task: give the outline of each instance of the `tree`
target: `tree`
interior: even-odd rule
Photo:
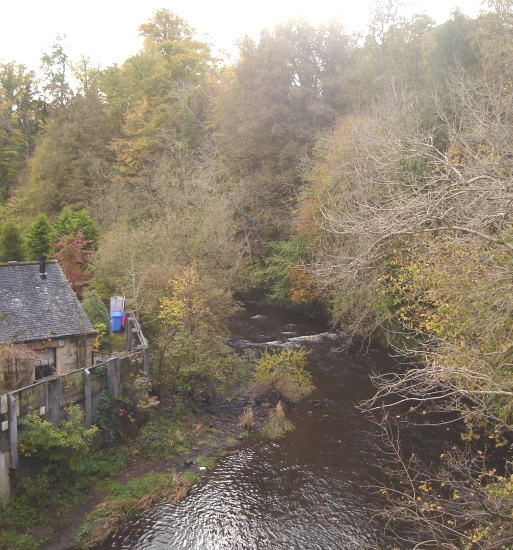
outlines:
[[[67,79],[67,72],[69,68],[69,60],[68,55],[65,50],[65,35],[57,35],[53,44],[51,53],[45,53],[41,59],[41,64],[40,68],[45,77],[43,88],[45,95],[45,103],[52,111],[64,107],[69,103],[73,93]]]
[[[230,178],[239,183],[237,219],[241,230],[247,236],[254,258],[262,254],[262,242],[288,238],[291,232],[290,213],[294,209],[302,181],[300,163],[311,150],[318,136],[333,124],[337,116],[346,112],[350,105],[346,76],[351,66],[351,42],[339,24],[333,23],[317,28],[300,19],[276,26],[273,30],[263,30],[257,42],[245,36],[239,43],[240,58],[234,69],[226,72],[216,103],[217,138],[221,155]]]
[[[95,219],[91,216],[86,208],[82,208],[74,213],[72,217],[72,230],[76,235],[80,229],[81,230],[85,240],[88,241],[89,249],[96,250],[98,246],[99,230],[99,226]]]
[[[222,336],[225,332],[224,319],[235,310],[233,302],[221,304],[215,290],[210,287],[208,278],[199,276],[195,264],[183,269],[181,274],[169,282],[168,293],[160,298],[159,326],[155,341],[154,375],[159,392],[171,392],[200,401],[208,400],[216,392],[235,387],[246,369],[247,364],[229,349]],[[217,303],[225,307],[216,307]]]
[[[182,19],[167,10],[158,10],[148,23],[141,25],[140,32],[145,38],[143,50],[126,61],[119,72],[110,71],[105,79],[106,86],[114,95],[114,103],[127,106],[121,135],[111,144],[120,165],[120,173],[123,179],[132,183],[142,182],[151,184],[151,173],[159,167],[163,159],[167,159],[169,166],[177,166],[177,171],[194,162],[194,151],[205,132],[205,118],[210,99],[209,89],[211,85],[208,79],[213,72],[214,63],[208,44],[194,39],[194,30]],[[129,99],[120,89],[119,80],[123,80],[123,86],[132,92]]]
[[[5,221],[1,228],[0,235],[0,262],[17,261],[22,261],[24,258],[23,243],[19,226],[11,221]]]
[[[312,145],[319,131],[331,126],[335,118],[346,110],[349,104],[343,92],[344,81],[343,73],[350,64],[350,47],[348,37],[344,35],[341,26],[334,23],[315,28],[302,19],[275,26],[274,31],[263,30],[258,41],[245,37],[239,42],[240,59],[218,105],[221,143],[232,172],[240,176],[268,167],[276,179],[276,174],[287,173],[282,184],[289,186],[282,191],[289,193],[298,182],[297,162]]]
[[[489,548],[500,549],[510,547],[513,540],[513,525],[510,519],[513,506],[513,478],[510,472],[500,472],[489,447],[478,453],[468,444],[459,449],[456,445],[442,453],[439,464],[436,468],[419,460],[417,453],[412,453],[403,447],[396,427],[400,423],[391,421],[392,410],[383,420],[383,452],[396,458],[396,467],[388,468],[387,477],[391,482],[388,486],[375,487],[388,502],[378,514],[392,531],[397,520],[403,528],[400,538],[413,548]],[[409,527],[410,537],[406,536],[404,527]]]
[[[31,224],[25,236],[25,246],[27,251],[28,259],[33,260],[37,259],[40,255],[50,256],[53,246],[54,236],[51,225],[46,214],[40,213]]]
[[[99,229],[98,224],[85,208],[79,210],[74,212],[70,207],[64,207],[59,216],[56,220],[53,227],[55,238],[66,236],[76,236],[80,229],[84,238],[87,242],[87,249],[94,250],[98,247]]]
[[[511,244],[501,235],[508,228],[509,212],[505,207],[511,193],[508,176],[510,170],[508,124],[499,114],[504,110],[500,91],[478,84],[463,73],[453,74],[445,95],[434,94],[431,99],[396,88],[368,114],[355,117],[341,125],[333,143],[328,146],[325,165],[318,165],[318,177],[326,181],[325,186],[311,187],[319,207],[314,221],[323,229],[330,248],[330,260],[319,265],[318,273],[325,281],[335,285],[353,281],[371,282],[398,240],[409,240],[420,234],[448,234],[456,241],[464,235],[477,238],[508,253],[513,250]],[[439,122],[438,127],[429,125],[435,112]],[[482,93],[488,98],[487,107],[482,102]],[[455,114],[453,105],[462,105]]]
[[[453,70],[428,93],[396,85],[369,110],[342,121],[333,136],[320,147],[303,204],[302,228],[316,252],[311,271],[331,298],[334,319],[356,333],[368,337],[377,332],[397,355],[409,362],[406,368],[376,377],[377,393],[366,405],[372,411],[387,411],[384,424],[385,433],[398,423],[433,422],[460,422],[464,438],[474,443],[466,453],[460,453],[438,472],[419,468],[398,452],[397,438],[388,437],[402,467],[401,486],[387,487],[393,503],[387,517],[407,517],[439,546],[457,540],[464,546],[478,540],[480,547],[508,547],[511,542],[510,518],[512,502],[508,469],[503,477],[488,469],[484,455],[502,447],[506,449],[506,462],[512,457],[508,440],[513,432],[513,410],[511,406],[511,320],[513,316],[511,285],[513,247],[511,234],[513,187],[511,145],[510,87],[503,87],[503,78],[491,82],[482,75]],[[485,445],[486,453],[474,445],[478,439]]]
[[[73,210],[69,206],[65,206],[62,210],[57,218],[54,223],[54,232],[56,237],[60,237],[66,235],[73,235],[75,232],[75,226],[73,218]]]
[[[84,238],[82,231],[79,229],[75,236],[67,235],[57,240],[55,244],[57,251],[54,256],[61,266],[64,273],[73,290],[80,296],[84,287],[91,278],[91,274],[87,272],[92,254],[92,252],[88,247],[89,243]]]
[[[30,190],[34,201],[49,214],[58,214],[66,205],[76,210],[85,207],[91,209],[96,203],[96,194],[103,190],[112,177],[113,171],[111,164],[115,156],[108,146],[116,131],[116,121],[110,119],[105,102],[99,89],[90,87],[85,95],[80,94],[68,102],[65,107],[58,109],[49,120],[44,137],[37,145],[30,166]]]
[[[404,9],[407,5],[397,0],[376,0],[372,5],[367,35],[364,44],[356,53],[357,57],[355,75],[364,97],[364,104],[371,100],[373,95],[381,93],[392,79],[403,84],[410,83],[417,84],[424,81],[426,73],[425,58],[425,43],[435,28],[435,22],[425,14],[406,17]],[[443,56],[438,62],[445,64],[446,60]]]
[[[98,66],[94,67],[92,65],[90,57],[82,55],[79,61],[73,64],[72,65],[72,75],[79,81],[80,85],[78,89],[78,93],[85,96],[92,92],[95,93],[99,86],[99,81],[101,72]]]
[[[0,202],[7,198],[12,187],[16,182],[29,155],[33,150],[44,120],[43,105],[38,96],[37,82],[34,72],[28,71],[25,66],[12,63],[0,64]]]
[[[109,338],[111,334],[111,322],[109,312],[97,292],[93,291],[86,291],[82,301],[82,306],[92,325],[96,328],[99,324],[103,324],[105,327],[106,337]]]

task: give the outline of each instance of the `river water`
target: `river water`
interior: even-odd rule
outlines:
[[[316,389],[307,401],[287,409],[287,417],[297,426],[283,438],[272,441],[255,434],[228,453],[193,488],[189,496],[179,503],[163,503],[144,514],[102,545],[101,549],[235,549],[304,550],[409,548],[406,544],[383,534],[383,523],[372,517],[384,504],[379,493],[369,487],[383,480],[387,457],[377,447],[376,429],[372,423],[355,405],[361,400],[370,397],[374,390],[369,377],[371,371],[387,369],[391,364],[384,351],[371,350],[366,354],[340,352],[342,340],[318,323],[298,315],[269,308],[251,306],[232,320],[232,344],[239,349],[261,350],[265,347],[298,347],[310,350],[309,363]],[[410,441],[410,445],[431,446],[420,437],[418,442]]]

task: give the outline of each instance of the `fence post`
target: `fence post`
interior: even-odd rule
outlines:
[[[49,393],[48,380],[45,380],[44,384],[45,390],[45,414],[48,415],[49,415],[50,405],[49,397]]]
[[[131,353],[133,350],[133,320],[131,312],[125,317],[125,324],[126,338],[128,350]]]
[[[149,375],[149,350],[147,345],[143,350],[143,371],[145,375]]]
[[[91,428],[93,420],[92,409],[92,396],[91,379],[91,375],[90,370],[86,368],[83,372],[84,372],[84,387],[85,399],[84,403],[86,428]]]
[[[120,394],[120,367],[119,369],[120,362],[119,357],[108,360],[108,379],[109,387],[112,392],[114,397],[118,397]]]
[[[63,376],[59,376],[58,381],[58,387],[59,409],[63,408],[65,404],[64,403],[63,386],[62,382],[63,378]]]
[[[10,448],[11,463],[10,467],[14,469],[18,467],[18,446],[17,423],[17,402],[15,398],[10,394],[8,394],[8,418],[9,426]]]

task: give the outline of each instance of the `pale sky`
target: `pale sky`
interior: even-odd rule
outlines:
[[[66,50],[75,62],[81,55],[90,56],[92,62],[103,67],[122,62],[141,49],[142,43],[138,35],[138,26],[150,19],[156,10],[164,8],[177,14],[197,30],[199,37],[213,44],[213,51],[224,49],[236,55],[236,39],[246,34],[256,38],[261,29],[274,27],[277,23],[304,16],[313,24],[317,25],[332,18],[338,18],[348,31],[365,27],[369,18],[370,0],[259,0],[252,2],[229,0],[90,0],[83,2],[68,0],[3,0],[0,12],[0,62],[15,61],[35,70],[39,67],[42,53],[49,52],[57,34],[66,35]],[[477,15],[482,0],[416,0],[414,13],[427,13],[440,23],[448,19],[453,8],[458,6],[462,12],[470,16]]]

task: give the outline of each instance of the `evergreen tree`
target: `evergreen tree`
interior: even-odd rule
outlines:
[[[75,237],[80,229],[83,237],[87,242],[87,250],[94,250],[98,247],[99,226],[95,219],[91,216],[85,207],[74,213],[70,207],[65,207],[61,212],[54,225],[54,233],[56,238],[68,236]]]
[[[23,244],[20,229],[14,222],[7,221],[2,226],[0,234],[0,262],[17,261],[21,261],[24,259]]]
[[[29,228],[25,238],[25,244],[29,260],[34,260],[36,259],[41,255],[49,256],[51,254],[53,241],[53,233],[51,225],[46,214],[40,213],[35,219]]]
[[[58,238],[67,235],[74,235],[73,211],[70,207],[66,206],[61,212],[54,224],[54,229],[55,237]]]
[[[72,218],[73,228],[75,235],[79,229],[81,230],[85,239],[89,243],[87,248],[96,250],[98,245],[99,229],[98,223],[96,221],[89,213],[86,208],[83,208],[75,212]]]
[[[84,295],[82,306],[92,325],[96,328],[99,323],[104,324],[106,328],[106,336],[110,338],[111,332],[111,322],[109,312],[96,291],[87,291]]]

